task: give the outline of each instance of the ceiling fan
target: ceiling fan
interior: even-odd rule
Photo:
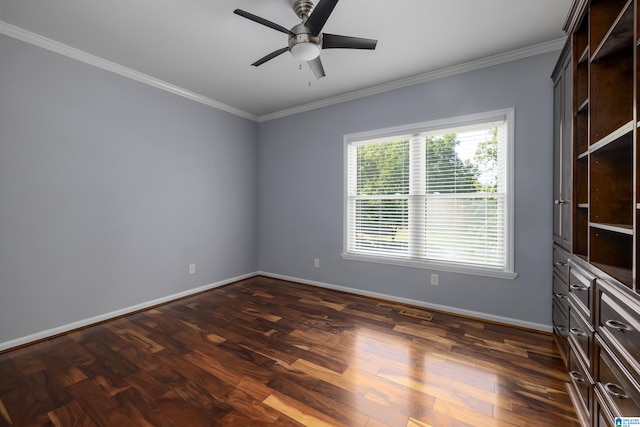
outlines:
[[[307,62],[317,79],[324,77],[325,73],[319,54],[321,50],[337,48],[350,49],[365,49],[372,50],[376,48],[377,40],[340,35],[321,33],[322,29],[339,0],[320,0],[316,7],[311,0],[297,0],[293,5],[294,12],[303,21],[289,30],[275,23],[240,9],[233,10],[235,14],[289,35],[288,45],[269,54],[251,64],[257,67],[287,51],[291,53],[296,59]]]

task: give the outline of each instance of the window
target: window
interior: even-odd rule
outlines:
[[[345,258],[463,272],[514,279],[513,264],[512,175],[513,113],[511,109],[345,136]]]

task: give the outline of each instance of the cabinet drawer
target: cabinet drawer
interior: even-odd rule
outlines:
[[[640,378],[640,305],[629,299],[623,294],[605,282],[597,280],[596,284],[598,292],[598,303],[597,328],[598,332],[609,346],[620,358],[622,362],[636,378]]]
[[[562,306],[566,316],[568,312],[568,299],[569,289],[567,283],[564,281],[554,272],[552,279],[553,285],[553,294],[558,300],[558,301]]]
[[[586,319],[592,320],[592,312],[594,297],[594,289],[595,277],[590,273],[570,262],[569,273],[569,282],[568,280],[570,298],[575,304],[578,309],[582,312]]]
[[[589,420],[591,412],[593,399],[593,383],[591,377],[586,371],[586,370],[580,361],[580,357],[577,356],[574,350],[573,346],[569,346],[569,367],[570,385],[575,390],[574,394],[578,399],[577,405],[580,406],[575,409],[581,412],[581,418]]]
[[[589,373],[593,374],[591,359],[593,348],[593,330],[590,325],[586,322],[575,308],[573,304],[570,304],[569,315],[569,331],[568,340],[573,343],[576,353],[580,358]]]
[[[569,330],[569,324],[567,315],[569,311],[565,311],[561,303],[554,297],[552,301],[552,315],[553,325],[555,329],[557,329],[560,334],[565,340],[568,338]]]
[[[620,364],[619,360],[609,351],[606,345],[598,337],[597,342],[597,386],[612,413],[617,416],[625,416],[630,417],[640,415],[640,387],[629,375]]]
[[[569,253],[554,244],[553,249],[553,258],[554,270],[564,281],[568,281],[569,269]]]
[[[563,360],[568,364],[567,360],[568,352],[568,337],[569,331],[567,315],[569,313],[559,304],[561,304],[555,296],[552,301],[552,313],[553,331],[556,336],[556,341]]]
[[[607,406],[604,399],[600,393],[600,389],[596,388],[594,390],[594,427],[614,427],[614,417],[611,413]]]

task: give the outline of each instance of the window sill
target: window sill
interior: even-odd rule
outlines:
[[[348,253],[343,253],[342,258],[348,260],[358,261],[381,264],[385,264],[408,267],[450,272],[496,278],[512,280],[517,277],[518,273],[499,270],[480,269],[458,265],[422,260],[412,259],[406,259],[365,255]]]

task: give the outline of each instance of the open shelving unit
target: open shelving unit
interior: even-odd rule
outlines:
[[[638,249],[635,231],[637,222],[640,217],[639,199],[635,193],[638,186],[636,171],[640,163],[636,158],[635,144],[638,125],[635,108],[638,97],[639,58],[636,51],[640,49],[640,34],[636,34],[635,22],[638,18],[634,0],[591,0],[582,20],[572,35],[574,58],[574,125],[573,195],[575,202],[573,209],[573,253],[600,269],[625,286],[638,292],[635,282]]]
[[[574,156],[573,175],[574,179],[573,188],[574,211],[573,216],[573,253],[584,259],[588,259],[589,227],[589,114],[590,110],[589,89],[589,62],[590,54],[588,20],[588,15],[573,36],[574,70]]]
[[[555,238],[558,228],[554,222],[552,319],[555,339],[569,373],[568,391],[582,427],[612,427],[615,417],[637,416],[640,405],[640,387],[637,381],[640,370],[640,288],[637,277],[640,260],[640,154],[638,150],[640,129],[640,0],[573,0],[564,28],[570,36],[553,72],[555,124],[573,126],[569,132],[554,132],[554,153],[568,141],[571,148],[570,156],[555,156],[554,172],[571,166],[571,180],[554,182],[554,191],[565,182],[571,183],[571,201],[560,198],[561,206],[570,205],[571,241]],[[560,96],[561,84],[572,81],[571,96]],[[571,65],[572,75],[564,72]],[[554,214],[559,210],[554,203]]]

